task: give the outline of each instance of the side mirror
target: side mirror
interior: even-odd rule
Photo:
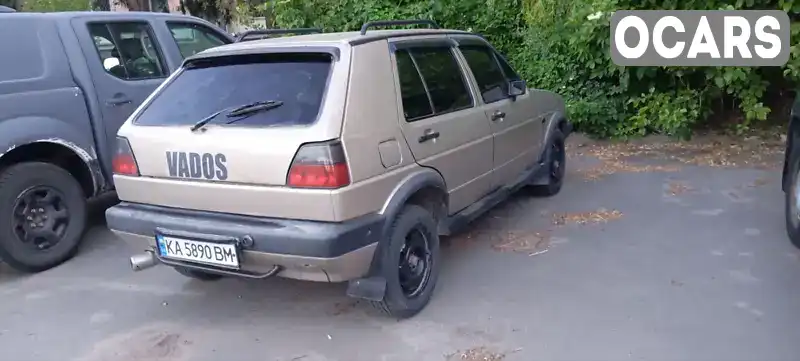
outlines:
[[[118,58],[114,57],[110,57],[103,60],[103,65],[106,70],[109,70],[116,66],[120,65],[120,61]]]
[[[509,82],[509,95],[510,97],[514,97],[519,96],[525,94],[527,90],[527,86],[525,81],[523,80],[513,80]]]

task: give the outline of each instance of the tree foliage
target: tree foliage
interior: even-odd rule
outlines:
[[[788,95],[800,78],[800,46],[795,39],[791,48],[792,58],[783,68],[721,67],[619,67],[610,60],[610,14],[619,9],[652,10],[658,9],[701,10],[780,9],[788,12],[794,20],[800,15],[800,0],[276,0],[275,21],[279,27],[320,27],[328,31],[357,30],[363,22],[374,20],[418,18],[435,20],[444,27],[470,30],[483,34],[507,55],[512,63],[532,86],[556,91],[566,98],[570,117],[580,130],[602,137],[624,137],[658,133],[673,135],[688,135],[693,126],[706,121],[711,115],[724,116],[741,130],[766,119],[772,110],[766,101],[777,95]],[[797,39],[800,23],[794,22],[792,26],[792,38]]]
[[[230,23],[234,17],[236,9],[236,0],[180,0],[180,9],[182,13],[202,18],[211,22],[214,22],[220,25],[225,25]]]

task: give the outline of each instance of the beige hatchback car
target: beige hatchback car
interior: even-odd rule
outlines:
[[[190,277],[210,281],[225,276],[264,278],[275,276],[322,282],[349,282],[347,295],[365,299],[395,318],[411,317],[428,305],[441,268],[440,236],[449,235],[525,186],[549,196],[559,192],[565,172],[564,138],[572,131],[561,96],[545,90],[529,89],[506,61],[483,37],[469,32],[440,29],[433,22],[404,20],[366,23],[360,32],[313,34],[243,42],[213,48],[191,57],[133,113],[119,131],[114,180],[121,203],[106,211],[108,227],[142,253],[130,258],[134,271],[163,263]],[[376,26],[427,24],[431,29],[367,31]]]

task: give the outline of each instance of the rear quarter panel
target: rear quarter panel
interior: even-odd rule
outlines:
[[[347,90],[348,93],[341,139],[342,138],[349,164],[352,184],[345,188],[333,192],[334,210],[338,219],[345,220],[369,213],[379,212],[386,203],[393,191],[405,177],[417,168],[415,163],[399,127],[399,115],[396,101],[397,97],[388,42],[384,40],[359,45],[352,48],[351,74]]]
[[[19,146],[36,142],[49,142],[63,145],[71,149],[92,166],[96,166],[97,157],[90,118],[86,105],[86,94],[74,81],[69,61],[61,41],[56,23],[47,19],[21,16],[17,14],[0,15],[0,48],[14,49],[14,56],[0,56],[0,156]],[[97,183],[102,183],[102,177],[95,174]]]

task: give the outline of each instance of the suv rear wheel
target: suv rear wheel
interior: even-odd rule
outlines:
[[[387,243],[382,249],[380,256],[381,274],[387,281],[386,292],[383,301],[372,303],[375,308],[393,317],[402,319],[411,317],[417,314],[427,305],[433,293],[439,274],[439,239],[436,223],[432,214],[425,208],[415,205],[407,205],[394,220]]]
[[[0,173],[0,259],[16,270],[23,272],[40,272],[56,266],[70,259],[77,253],[86,225],[86,199],[80,184],[65,170],[52,164],[39,162],[28,162],[11,166]]]

